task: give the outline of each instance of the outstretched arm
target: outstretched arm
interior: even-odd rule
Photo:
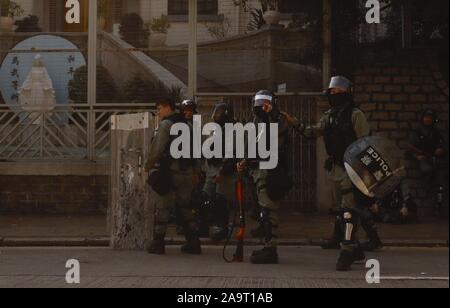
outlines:
[[[307,138],[312,138],[310,139],[317,138],[323,136],[326,124],[326,116],[322,117],[318,123],[314,125],[309,126],[305,126],[302,122],[295,117],[292,116],[286,112],[281,112],[282,115],[285,116],[288,122],[295,130],[303,135]]]

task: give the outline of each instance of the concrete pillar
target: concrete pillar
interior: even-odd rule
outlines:
[[[88,137],[89,147],[89,151],[88,156],[89,160],[93,161],[95,156],[94,152],[94,148],[95,120],[94,106],[96,102],[97,80],[97,38],[98,40],[97,31],[97,22],[98,0],[89,0],[89,17],[88,40],[88,56],[87,60],[88,70],[88,92],[87,97],[89,108],[90,106],[88,121],[88,131],[90,134]]]
[[[332,19],[331,0],[323,0],[323,66],[322,64],[323,71],[323,85],[325,90],[329,82],[331,76],[332,46],[332,36],[331,25]]]
[[[189,41],[188,64],[188,94],[189,98],[193,98],[196,96],[197,88],[197,36],[197,23],[198,19],[197,4],[197,0],[189,0]]]

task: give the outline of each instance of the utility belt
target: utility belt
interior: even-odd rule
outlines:
[[[334,166],[337,166],[344,167],[344,160],[342,159],[338,159],[332,156],[330,156],[325,162],[325,163],[324,167],[326,171],[330,172],[332,171]]]
[[[161,196],[167,195],[170,191],[172,186],[172,182],[170,170],[170,162],[167,158],[163,158],[158,164],[155,169],[151,170],[149,174],[148,180],[148,184],[152,187],[153,190]]]

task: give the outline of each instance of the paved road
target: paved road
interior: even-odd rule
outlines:
[[[49,248],[15,248],[1,249],[0,260],[0,287],[70,287],[65,282],[66,269],[65,264],[68,259],[78,259],[81,265],[81,283],[78,287],[166,287],[189,288],[266,288],[317,287],[369,287],[365,280],[366,270],[363,264],[354,266],[354,271],[347,273],[336,273],[334,267],[337,251],[325,251],[311,247],[284,247],[280,248],[281,264],[270,266],[257,266],[246,263],[240,264],[227,264],[221,258],[221,249],[217,247],[206,247],[203,256],[184,256],[179,253],[179,247],[168,247],[168,256],[152,256],[142,252],[121,252],[98,248],[73,249]],[[380,260],[382,281],[378,287],[449,287],[448,275],[449,271],[449,249],[438,248],[434,249],[390,248],[367,257]]]

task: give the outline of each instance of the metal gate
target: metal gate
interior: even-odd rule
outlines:
[[[317,178],[316,143],[303,137],[295,132],[292,135],[292,162],[294,187],[290,194],[285,200],[283,204],[283,209],[305,212],[317,212],[317,206],[316,190]],[[303,120],[307,123],[315,123],[317,111],[316,97],[307,95],[306,96],[296,95],[285,95],[279,97],[279,103],[280,109]],[[250,95],[229,95],[222,98],[226,101],[233,104],[238,121],[247,122],[252,120],[252,104]]]

